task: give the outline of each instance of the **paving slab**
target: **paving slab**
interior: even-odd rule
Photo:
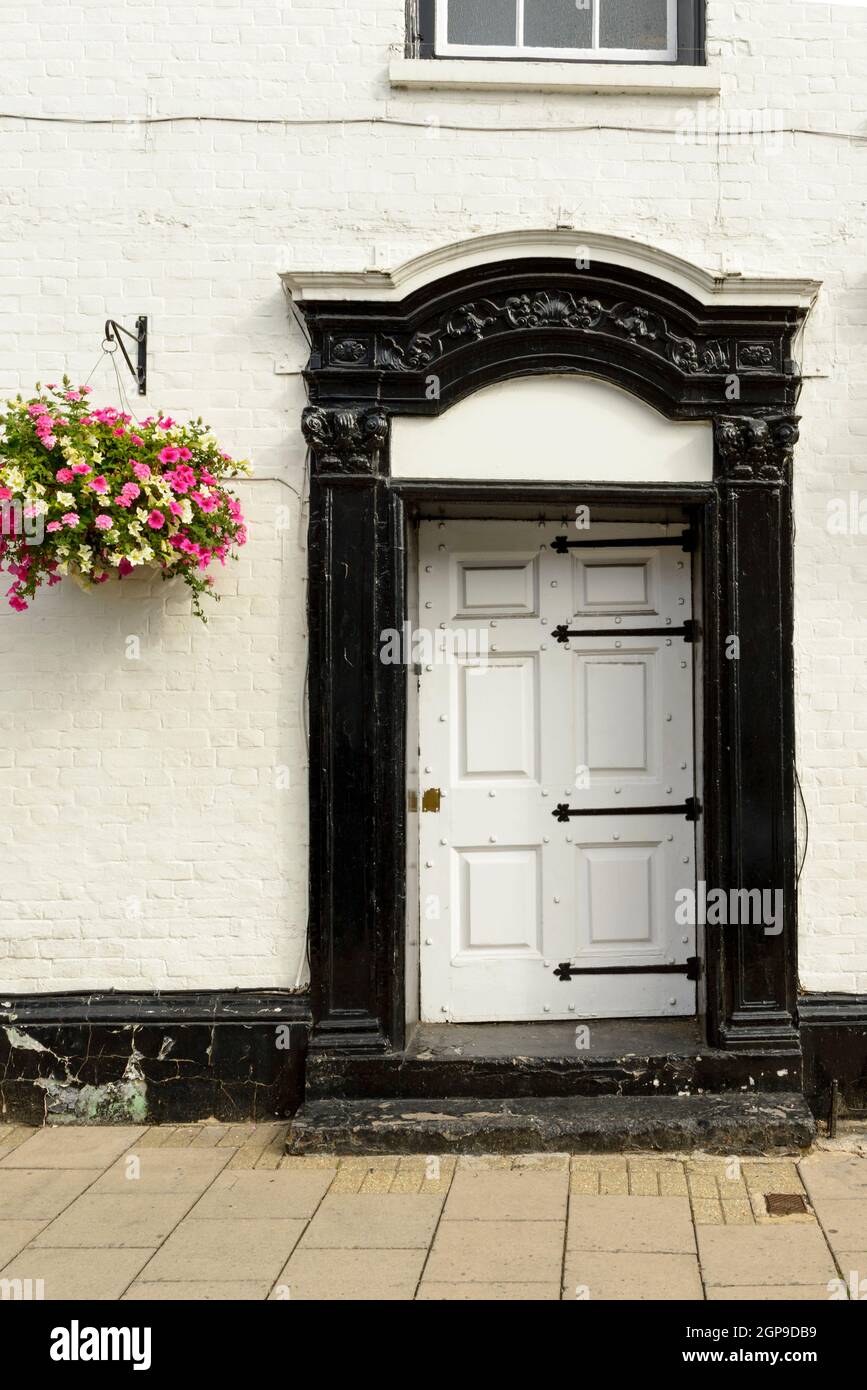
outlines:
[[[620,1300],[639,1301],[668,1300],[702,1301],[703,1291],[698,1262],[695,1254],[583,1252],[568,1252],[565,1264],[563,1282],[563,1300],[588,1299],[592,1301]]]
[[[316,1248],[347,1249],[355,1248],[374,1249],[428,1248],[439,1218],[443,1203],[442,1195],[416,1194],[329,1194],[323,1200],[303,1238],[302,1248]]]
[[[135,1282],[123,1296],[123,1301],[180,1301],[184,1302],[207,1301],[264,1301],[267,1297],[271,1286],[269,1280],[251,1281],[228,1281],[222,1282]]]
[[[136,1248],[157,1247],[164,1242],[189,1209],[194,1199],[189,1194],[177,1196],[168,1194],[137,1193],[120,1195],[96,1195],[86,1194],[75,1201],[33,1240],[34,1247],[76,1248],[88,1251],[95,1248]]]
[[[828,1301],[831,1295],[826,1285],[757,1285],[753,1286],[731,1287],[707,1286],[705,1291],[706,1301]]]
[[[838,1275],[831,1254],[818,1225],[788,1224],[778,1226],[758,1225],[754,1226],[702,1227],[697,1230],[699,1257],[705,1285],[721,1287],[825,1284]]]
[[[274,1281],[297,1243],[304,1229],[304,1220],[265,1219],[184,1220],[159,1249],[143,1275],[142,1282],[167,1281],[177,1282]]]
[[[29,1247],[0,1271],[0,1278],[43,1280],[45,1301],[68,1300],[118,1300],[153,1254],[151,1249],[102,1249],[88,1250],[84,1259],[79,1249],[54,1249]]]
[[[417,1301],[559,1301],[560,1289],[556,1283],[464,1283],[452,1284],[423,1280],[416,1296]]]
[[[859,1250],[835,1250],[834,1255],[840,1272],[839,1283],[843,1285],[852,1301],[867,1301],[867,1249]],[[835,1292],[841,1298],[841,1289],[835,1285]]]
[[[31,1242],[46,1225],[46,1220],[7,1220],[0,1221],[0,1268],[14,1256]]]
[[[226,1171],[219,1176],[191,1210],[191,1219],[243,1217],[311,1218],[329,1188],[333,1174],[328,1170],[297,1172],[283,1170],[257,1169]]]
[[[27,1139],[0,1162],[0,1170],[8,1168],[105,1168],[146,1133],[145,1127],[111,1126],[98,1127],[76,1126],[57,1126],[43,1128]]]
[[[189,1148],[181,1151],[171,1147],[157,1148],[133,1145],[130,1151],[112,1163],[95,1184],[92,1190],[96,1194],[132,1195],[136,1193],[166,1194],[199,1196],[225,1168],[232,1154],[223,1150]]]
[[[567,1246],[569,1250],[634,1253],[695,1254],[695,1242],[689,1200],[685,1197],[574,1196],[570,1198]]]
[[[861,1199],[822,1197],[817,1196],[814,1203],[815,1212],[832,1249],[867,1250],[867,1197]]]
[[[444,1284],[467,1283],[515,1283],[526,1284],[558,1282],[562,1264],[564,1223],[560,1221],[453,1221],[440,1223],[425,1270],[425,1278],[431,1282]]]
[[[87,1189],[100,1175],[100,1169],[8,1169],[0,1172],[0,1219],[52,1220]]]
[[[567,1168],[556,1171],[535,1171],[529,1168],[504,1171],[475,1171],[459,1170],[452,1181],[443,1211],[443,1220],[554,1220],[566,1218],[569,1177]]]
[[[309,1249],[297,1248],[277,1279],[270,1298],[295,1301],[332,1300],[360,1300],[408,1301],[414,1298],[426,1257],[424,1249]]]
[[[798,1165],[800,1175],[811,1201],[820,1198],[856,1199],[867,1200],[867,1158],[846,1154],[818,1153],[801,1160]]]

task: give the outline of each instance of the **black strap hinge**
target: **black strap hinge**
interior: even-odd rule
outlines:
[[[694,982],[700,979],[702,971],[700,958],[692,955],[682,964],[649,965],[643,966],[599,966],[587,967],[575,966],[568,962],[561,962],[552,974],[566,984],[575,976],[607,975],[617,975],[683,974],[688,980]]]
[[[554,807],[551,814],[559,823],[568,823],[571,817],[588,816],[657,815],[672,814],[683,814],[688,822],[697,822],[702,813],[701,802],[695,797],[688,797],[684,803],[674,805],[627,807],[622,806],[606,808],[602,807],[572,808],[566,803],[560,803]]]
[[[565,645],[572,638],[580,638],[613,637],[622,638],[662,636],[667,637],[681,637],[687,643],[695,643],[700,640],[701,630],[697,619],[687,620],[679,627],[615,628],[573,630],[564,623],[552,629],[551,635],[557,642]]]
[[[633,548],[639,546],[678,546],[688,553],[695,553],[697,540],[696,532],[691,527],[678,536],[672,536],[626,539],[580,540],[571,540],[565,535],[555,537],[551,543],[551,550],[558,555],[567,555],[570,549],[602,549]]]

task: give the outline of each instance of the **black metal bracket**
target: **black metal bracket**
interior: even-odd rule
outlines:
[[[104,344],[112,343],[119,347],[130,371],[137,381],[138,395],[145,396],[147,388],[147,359],[148,321],[146,316],[139,316],[136,321],[136,331],[133,333],[112,319],[107,320],[105,324]],[[135,367],[120,336],[122,334],[137,344],[137,359]]]
[[[561,555],[567,555],[570,549],[595,548],[632,548],[640,546],[678,546],[687,553],[693,553],[696,548],[696,534],[694,530],[688,529],[679,536],[674,536],[628,539],[571,540],[565,535],[555,537],[551,544],[552,552]]]
[[[701,976],[701,962],[699,957],[693,956],[681,965],[674,964],[643,966],[615,966],[575,967],[568,962],[560,963],[553,973],[564,983],[568,983],[572,977],[604,974],[619,975],[681,974],[691,981],[698,981]]]
[[[693,618],[686,621],[679,627],[589,629],[579,630],[569,629],[566,624],[562,624],[553,629],[551,635],[561,644],[566,644],[571,637],[640,637],[653,636],[682,637],[686,643],[694,644],[700,640],[701,630],[699,622]]]
[[[571,817],[586,816],[654,815],[663,814],[683,814],[688,822],[697,822],[702,812],[701,802],[696,797],[688,797],[684,803],[677,805],[637,807],[589,808],[571,808],[567,803],[560,803],[553,809],[552,814],[560,823],[567,823]]]

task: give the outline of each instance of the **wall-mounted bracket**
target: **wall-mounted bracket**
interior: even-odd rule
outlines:
[[[111,344],[119,347],[130,371],[137,381],[138,395],[145,396],[147,388],[147,352],[148,322],[146,316],[139,316],[136,321],[136,331],[132,332],[110,318],[105,324],[104,346]],[[137,358],[135,366],[120,335],[122,334],[137,344]]]

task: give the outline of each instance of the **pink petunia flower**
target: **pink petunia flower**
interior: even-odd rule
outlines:
[[[88,487],[98,493],[104,493],[108,491],[108,484],[104,475],[98,475],[88,482]]]
[[[183,494],[195,485],[195,475],[192,469],[186,464],[182,464],[173,471],[167,472],[164,476],[174,492]]]
[[[110,515],[103,513],[96,516],[95,520],[95,524],[98,529],[105,530],[110,529],[113,523]]]
[[[62,522],[55,520],[48,523],[46,530],[52,533],[62,529]]]
[[[158,456],[159,462],[163,464],[172,464],[178,462],[180,458],[180,449],[167,446],[161,450]]]
[[[141,481],[147,481],[151,476],[151,470],[149,465],[139,462],[132,462],[132,466],[134,474]]]
[[[80,518],[78,514],[74,512],[68,512],[63,514],[61,519],[63,523],[72,528],[78,525]]]
[[[12,498],[13,494],[11,489],[5,486],[0,488],[0,500],[7,500]]]
[[[122,558],[118,565],[118,573],[121,578],[131,573],[134,567],[128,559]]]
[[[162,528],[165,524],[165,517],[163,513],[156,509],[152,510],[147,519],[147,523],[152,529],[157,530]]]
[[[64,467],[57,470],[55,477],[58,482],[67,483],[73,481],[74,474],[71,468]]]
[[[72,465],[72,472],[77,475],[82,475],[91,471],[91,466],[85,463]]]
[[[78,401],[82,399],[81,394],[78,390],[72,389],[65,393],[65,399],[68,401]]]
[[[144,441],[139,435],[131,434],[129,438],[132,445],[137,448],[143,447]]]

